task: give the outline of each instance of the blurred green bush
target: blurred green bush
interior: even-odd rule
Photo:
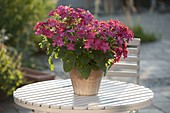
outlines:
[[[30,57],[33,53],[38,51],[38,44],[40,39],[36,37],[36,39],[33,30],[33,29],[36,24],[36,22],[42,20],[42,22],[44,18],[47,17],[48,12],[53,9],[56,5],[54,4],[53,0],[0,0],[0,16],[1,14],[0,23],[0,28],[4,28],[8,34],[9,32],[11,35],[10,39],[5,42],[5,45],[14,47],[15,48],[16,48],[19,53],[23,53],[23,59],[24,61],[28,61]]]
[[[142,43],[150,42],[154,42],[154,41],[158,40],[158,36],[156,36],[156,34],[144,31],[143,27],[140,25],[134,25],[134,26],[130,28],[133,30],[135,37],[136,38],[140,38]]]
[[[12,95],[13,91],[18,87],[23,84],[23,75],[21,71],[20,70],[21,62],[22,58],[20,53],[19,55],[16,50],[12,47],[8,47],[3,43],[7,40],[8,40],[10,35],[9,35],[5,33],[5,29],[0,29],[0,82],[0,99],[5,98],[2,96],[8,96]]]
[[[20,68],[21,64],[21,55],[17,55],[17,53],[15,52],[9,51],[8,52],[6,48],[2,47],[0,47],[0,82],[1,80],[0,85],[0,91],[1,91],[6,94],[5,95],[9,96],[12,95],[13,91],[18,87],[23,84],[23,75],[19,68]]]

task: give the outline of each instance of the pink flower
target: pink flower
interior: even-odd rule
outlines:
[[[91,48],[92,48],[92,46],[94,42],[94,38],[89,38],[85,41],[84,46],[84,48],[88,50]]]
[[[58,47],[60,47],[64,46],[64,43],[62,37],[57,36],[54,40],[52,45],[54,48],[57,44]]]
[[[63,19],[68,16],[69,11],[69,7],[67,6],[59,6],[58,8],[54,10],[49,13],[49,16],[55,16],[57,14]]]
[[[85,41],[85,44],[83,48],[89,50],[92,46],[91,47],[91,42],[89,41]]]
[[[102,40],[98,39],[95,39],[93,47],[94,47],[94,50],[101,50],[101,48]]]
[[[43,33],[43,31],[45,24],[44,22],[37,22],[36,26],[34,28],[36,36],[37,35],[39,35]]]
[[[116,57],[115,62],[119,62],[122,54],[123,53],[123,49],[120,47],[119,47],[115,49],[116,55]]]
[[[86,34],[86,32],[84,28],[77,28],[76,34],[76,38],[77,37],[81,39],[83,38],[84,34]]]
[[[90,32],[86,34],[86,39],[94,39],[95,37],[95,33],[94,32]]]
[[[66,45],[68,50],[74,50],[74,44],[70,43],[69,43]]]
[[[52,38],[54,35],[54,31],[52,31],[48,29],[43,29],[42,34],[49,38]]]
[[[123,54],[124,58],[127,58],[128,50],[126,48],[124,51],[123,49]]]
[[[76,37],[74,36],[68,36],[68,38],[71,42],[75,42],[76,41]]]
[[[74,29],[70,29],[65,32],[72,33],[74,32]]]
[[[37,35],[39,35],[43,33],[43,29],[37,29],[35,33]]]
[[[55,27],[57,25],[57,21],[50,18],[46,21],[48,22],[48,26],[53,27]]]
[[[110,50],[109,44],[106,42],[102,42],[101,47],[101,48],[105,54],[108,50]]]
[[[75,19],[79,17],[78,15],[80,14],[75,11],[73,11],[69,13],[71,14],[69,16]]]
[[[42,25],[43,27],[44,22],[37,22],[36,27],[35,25],[34,30],[36,30],[40,28]]]

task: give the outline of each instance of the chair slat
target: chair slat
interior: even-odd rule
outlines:
[[[136,57],[132,56],[128,56],[130,57],[127,57],[125,60],[122,56],[121,61],[132,62],[136,62],[140,61],[140,58],[135,56]]]
[[[118,63],[114,64],[111,68],[112,70],[113,68],[113,70],[118,68],[121,69],[132,69],[137,70],[139,68],[137,64],[133,64],[125,63]]]
[[[132,72],[126,71],[128,72],[124,71],[109,71],[107,74],[107,76],[116,76],[120,77],[118,76],[125,77],[139,77],[139,73]]]
[[[139,53],[139,49],[137,48],[130,48],[129,46],[128,50],[128,54],[138,54]]]
[[[129,42],[127,45],[131,46],[135,46],[140,45],[140,38],[134,38],[133,41]]]

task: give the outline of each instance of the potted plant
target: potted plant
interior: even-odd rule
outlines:
[[[43,38],[41,44],[40,42],[40,47],[47,47],[47,52],[50,56],[48,60],[52,71],[53,69],[54,71],[53,57],[62,59],[64,71],[70,73],[70,77],[72,81],[75,94],[80,95],[93,95],[97,94],[99,87],[101,79],[103,72],[105,76],[108,69],[115,63],[119,61],[122,55],[126,58],[128,53],[126,43],[133,40],[134,36],[133,32],[126,26],[118,20],[101,21],[95,20],[92,14],[88,11],[79,8],[75,9],[67,6],[60,6],[49,13],[49,18],[43,22],[37,22],[37,24],[34,28],[36,35],[41,35]]]

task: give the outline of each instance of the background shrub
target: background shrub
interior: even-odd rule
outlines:
[[[145,32],[143,28],[139,25],[135,25],[130,29],[132,29],[136,38],[138,38],[136,37],[140,38],[142,43],[149,42],[153,42],[157,40],[158,38],[156,35],[156,34],[148,32]]]
[[[44,21],[41,19],[45,18],[50,10],[54,9],[55,5],[53,1],[51,0],[0,0],[0,16],[1,14],[0,23],[0,28],[4,28],[5,29],[7,33],[11,33],[11,36],[9,40],[4,43],[8,46],[12,46],[18,50],[16,51],[23,53],[23,59],[24,61],[28,61],[30,57],[34,52],[39,51],[36,49],[40,48],[38,46],[39,40],[36,36],[36,39],[33,30],[33,28],[36,24],[36,22],[41,20]]]
[[[6,48],[0,47],[0,82],[1,80],[0,85],[0,91],[4,92],[7,96],[12,95],[13,91],[23,83],[23,75],[21,71],[19,69],[21,65],[21,55],[17,55],[17,53],[13,51],[14,52],[8,52]]]

